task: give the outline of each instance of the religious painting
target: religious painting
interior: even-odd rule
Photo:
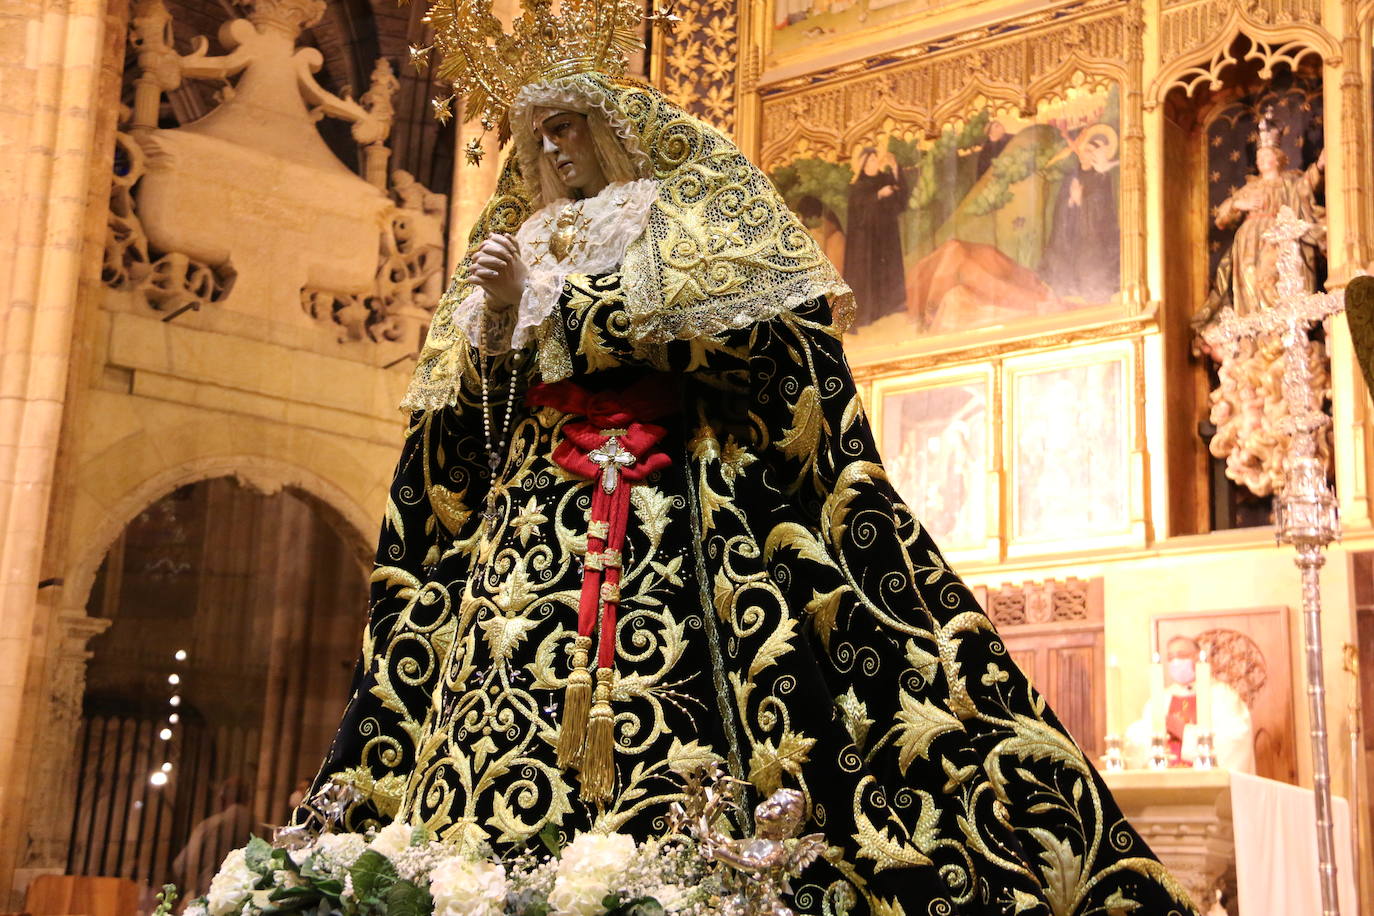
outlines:
[[[876,38],[916,19],[941,9],[969,4],[968,0],[774,0],[769,5],[769,19],[767,25],[770,34],[768,45],[771,59],[783,59],[801,52],[813,52],[817,43],[837,38],[852,39]]]
[[[1114,84],[1108,89],[1085,88],[1041,105],[1032,116],[987,106],[930,139],[914,125],[887,117],[837,154],[803,141],[792,154],[773,157],[771,178],[855,291],[857,315],[846,346],[856,364],[899,357],[917,342],[931,337],[1011,325],[1119,303],[1121,288],[1120,203],[1120,92]]]
[[[1129,346],[1111,344],[1060,353],[1039,354],[1007,362],[1005,385],[1008,400],[1007,451],[1010,458],[1011,554],[1094,546],[1130,534],[1130,455],[1131,408],[1128,399],[1131,356]]]
[[[946,553],[954,557],[972,558],[986,549],[989,538],[988,476],[991,463],[990,369],[974,372],[946,373],[875,381],[873,389],[875,428],[885,466],[893,486]]]

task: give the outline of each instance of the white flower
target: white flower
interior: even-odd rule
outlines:
[[[624,835],[579,834],[564,851],[558,865],[557,876],[549,900],[555,916],[595,916],[604,910],[602,903],[607,895],[615,890],[636,853],[634,839]]]
[[[182,916],[208,916],[208,911],[203,900],[196,900],[188,904],[183,912]]]
[[[470,860],[456,856],[441,860],[430,873],[430,891],[434,901],[434,916],[499,916],[503,912],[509,885],[504,868],[498,863]]]
[[[368,848],[385,856],[389,859],[393,859],[403,851],[410,846],[413,830],[411,826],[398,821],[395,821],[383,828],[375,835]]]
[[[250,896],[259,877],[248,867],[244,849],[235,849],[227,855],[218,872],[212,880],[207,896],[207,906],[210,916],[226,916],[238,910]]]
[[[686,903],[690,893],[688,889],[672,883],[665,883],[649,889],[648,895],[658,901],[666,911],[674,911],[680,908]]]
[[[351,833],[332,834],[327,833],[320,836],[312,848],[314,853],[318,856],[317,869],[332,872],[345,871],[351,867],[367,848],[367,840],[361,834]]]

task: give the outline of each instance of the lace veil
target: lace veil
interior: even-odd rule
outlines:
[[[658,91],[637,82],[586,72],[524,87],[509,113],[515,148],[505,161],[496,190],[469,235],[469,252],[493,232],[513,233],[541,203],[537,177],[538,147],[530,125],[529,109],[536,105],[599,113],[606,120],[643,176],[658,181],[658,195],[642,237],[628,245],[621,271],[632,341],[644,346],[717,333],[771,318],[821,296],[827,297],[840,328],[847,327],[854,311],[851,291],[764,174],[723,134],[671,104]],[[470,294],[465,257],[440,302],[402,407],[432,411],[456,403],[462,347],[474,342],[453,322],[455,308]]]

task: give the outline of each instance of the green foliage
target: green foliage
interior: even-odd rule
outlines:
[[[367,850],[358,859],[350,869],[354,894],[360,903],[371,904],[378,903],[387,891],[397,880],[398,876],[394,866],[387,857],[374,850]]]
[[[795,211],[804,197],[813,197],[834,214],[842,229],[847,223],[848,187],[853,178],[852,168],[847,164],[839,164],[815,158],[805,158],[775,169],[770,177],[787,204]]]
[[[433,913],[434,903],[433,898],[427,890],[407,880],[398,880],[388,888],[384,896],[385,911],[388,916],[429,916]]]
[[[245,856],[245,862],[249,869],[260,874],[266,873],[270,877],[272,866],[273,848],[267,841],[259,837],[253,836],[244,850]]]
[[[665,916],[666,911],[662,905],[657,899],[648,896],[636,898],[622,903],[615,894],[607,897],[603,903],[607,911],[606,916]]]
[[[558,826],[550,821],[544,825],[542,829],[538,832],[537,836],[540,841],[549,851],[555,858],[561,858],[562,850],[559,839]]]
[[[173,884],[165,884],[155,898],[158,902],[157,906],[152,912],[151,916],[170,916],[178,896],[178,892]]]

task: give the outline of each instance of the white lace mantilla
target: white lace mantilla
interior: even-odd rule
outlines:
[[[472,342],[484,341],[484,351],[494,354],[528,347],[540,325],[556,310],[565,280],[569,275],[610,273],[622,264],[627,246],[642,235],[658,193],[657,184],[652,178],[609,184],[598,196],[582,200],[559,199],[532,214],[515,234],[520,253],[529,271],[524,293],[513,317],[514,323],[507,337],[506,328],[492,328],[484,291],[475,288],[455,309],[453,322]],[[565,240],[566,248],[561,259],[554,253],[556,232]]]

